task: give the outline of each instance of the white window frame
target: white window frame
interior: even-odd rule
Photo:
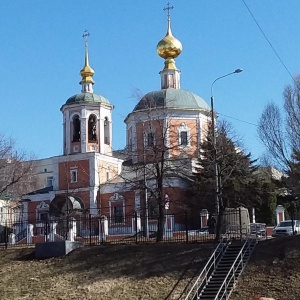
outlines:
[[[183,124],[182,122],[178,129],[178,140],[179,148],[189,148],[191,146],[190,141],[190,128],[189,128],[185,125],[187,124],[183,122]],[[181,137],[181,133],[183,132],[187,132],[187,144],[182,145]]]
[[[125,208],[125,198],[121,195],[119,193],[115,193],[114,195],[109,198],[109,209],[110,217],[109,221],[111,225],[116,225],[121,224],[119,225],[124,225],[126,221]],[[122,203],[123,215],[123,222],[117,223],[114,222],[114,216],[113,207],[115,206],[111,204],[114,202],[120,202]]]
[[[49,217],[49,204],[48,204],[43,201],[41,201],[36,207],[36,220],[41,222],[42,224],[41,215],[43,214],[47,214],[47,217]]]
[[[148,130],[146,131],[144,131],[144,147],[150,149],[156,145],[156,135],[154,131]],[[148,142],[149,144],[149,135],[152,134],[153,136],[153,145],[149,145]]]
[[[70,183],[74,183],[78,182],[78,170],[76,167],[75,169],[71,169],[70,172]]]
[[[49,176],[46,178],[47,182],[47,187],[53,186],[54,178],[53,176]]]

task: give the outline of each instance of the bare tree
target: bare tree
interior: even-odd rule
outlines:
[[[300,76],[295,77],[293,85],[288,85],[284,90],[283,95],[284,99],[283,114],[281,114],[281,109],[273,103],[268,104],[265,108],[259,122],[258,133],[261,140],[265,146],[272,160],[272,163],[279,167],[283,171],[288,172],[291,168],[291,162],[293,162],[292,154],[295,153],[300,152]]]
[[[33,157],[26,154],[26,152],[16,150],[15,146],[15,142],[11,139],[7,138],[1,134],[0,137],[0,194],[4,194],[9,195],[12,199],[19,200],[21,196],[34,189],[35,185],[35,181],[34,164]]]
[[[189,132],[183,130],[184,134],[180,134],[178,128],[186,125],[176,110],[170,109],[163,99],[159,101],[150,97],[144,97],[139,103],[139,108],[138,113],[132,115],[132,120],[136,125],[136,137],[128,145],[127,151],[129,160],[125,163],[131,167],[126,170],[131,174],[136,174],[132,176],[122,173],[126,182],[140,188],[146,192],[144,198],[147,206],[147,199],[151,194],[151,199],[156,201],[158,213],[157,216],[157,241],[161,241],[163,237],[164,222],[166,203],[166,195],[165,188],[171,188],[175,178],[179,178],[183,181],[188,181],[192,172],[192,161],[198,157],[199,133],[199,122],[194,118],[193,128],[189,128]],[[182,200],[178,205],[183,206]],[[172,199],[173,206],[175,205]]]

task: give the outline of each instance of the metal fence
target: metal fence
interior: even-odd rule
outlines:
[[[158,222],[156,218],[149,218],[135,212],[133,215],[119,218],[106,216],[102,216],[90,214],[72,215],[57,217],[47,215],[40,219],[36,219],[36,215],[28,215],[24,218],[16,220],[9,215],[0,215],[0,247],[4,248],[16,246],[33,245],[37,243],[69,240],[82,242],[88,245],[93,245],[115,243],[147,243],[156,242]],[[201,222],[192,222],[191,217],[187,212],[182,214],[165,214],[164,218],[163,237],[163,242],[211,242],[215,240],[215,234],[205,224],[200,227]],[[222,219],[222,237],[241,239],[248,235],[255,234],[249,223],[245,222],[241,210],[236,210],[225,213]]]

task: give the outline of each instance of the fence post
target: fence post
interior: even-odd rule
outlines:
[[[91,212],[89,215],[89,244],[91,247],[92,243],[92,227]]]
[[[54,242],[55,240],[56,231],[57,223],[53,221],[50,223],[50,227],[49,240],[50,242]]]
[[[102,216],[100,220],[101,224],[101,238],[102,243],[106,241],[107,240],[108,232],[108,220],[106,216]]]
[[[44,228],[44,241],[47,242],[49,241],[48,234],[49,234],[48,231],[48,218],[46,218]]]
[[[98,223],[99,229],[99,240],[102,245],[103,242],[103,235],[102,231],[103,233],[102,226],[102,219],[101,221],[102,217],[100,215],[100,217],[98,220],[99,225]]]
[[[7,223],[7,219],[5,222],[4,239],[5,237],[5,249],[7,249],[8,245],[7,237],[8,237]]]
[[[33,229],[34,225],[32,224],[27,224],[27,230],[26,228],[27,233],[26,236],[27,244],[31,244],[32,243]]]
[[[188,237],[188,220],[187,211],[185,211],[185,220],[186,234],[186,243],[188,243],[189,242]]]
[[[240,238],[241,242],[243,237],[241,236],[243,235],[242,222],[241,207],[239,207],[239,216],[240,230]]]
[[[137,222],[137,212],[136,210],[134,214],[135,220],[135,229],[136,235],[135,233],[136,241],[136,245],[138,242],[138,237]]]
[[[15,238],[15,234],[14,233],[10,233],[9,238],[9,243],[10,245],[14,245],[16,241]]]

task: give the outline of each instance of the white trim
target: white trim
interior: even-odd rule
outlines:
[[[145,129],[143,132],[143,136],[144,148],[146,149],[150,149],[156,145],[156,130],[154,129]],[[153,134],[153,145],[148,145],[149,141],[149,135],[152,134]]]
[[[43,201],[41,201],[36,207],[35,212],[36,210],[36,220],[42,221],[41,220],[41,215],[47,213],[47,217],[49,214],[49,204],[47,204]]]
[[[109,219],[110,224],[125,224],[126,217],[125,214],[125,198],[121,195],[118,193],[114,193],[114,195],[110,197],[108,203],[109,201],[109,207],[110,221]],[[122,202],[122,207],[123,213],[122,218],[122,222],[115,223],[113,217],[115,217],[112,213],[112,203],[115,202]]]
[[[76,168],[72,167],[74,168],[70,168],[70,183],[77,183],[78,181],[78,169],[75,167]]]
[[[182,122],[178,128],[178,142],[179,148],[183,149],[184,148],[189,148],[191,145],[190,138],[191,140],[190,132],[190,128],[188,127],[187,126],[185,122]],[[187,134],[187,144],[184,144],[183,146],[181,139],[181,134],[182,132],[186,132]]]

